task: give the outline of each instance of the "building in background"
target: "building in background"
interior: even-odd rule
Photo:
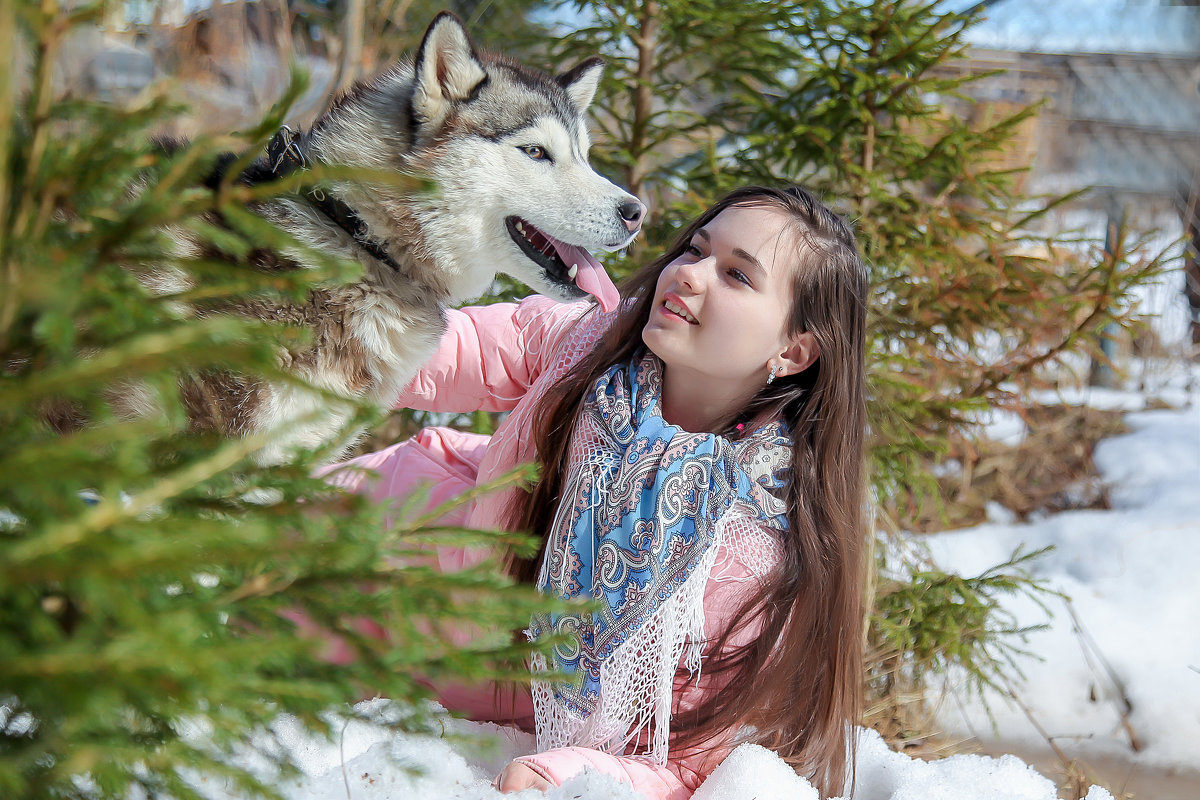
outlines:
[[[1034,103],[1043,103],[1040,113],[1022,127],[1012,150],[1002,155],[1000,166],[1031,167],[1025,188],[1030,191],[1059,193],[1090,188],[1073,207],[1108,221],[1127,213],[1142,226],[1169,228],[1190,238],[1191,246],[1184,255],[1191,344],[1200,345],[1200,97],[1200,0],[992,0],[981,2],[947,2],[955,11],[980,6],[986,19],[966,32],[972,46],[970,59],[949,65],[948,70],[978,74],[1004,69],[1003,74],[987,75],[965,87],[970,100],[948,99],[949,111],[982,121]]]

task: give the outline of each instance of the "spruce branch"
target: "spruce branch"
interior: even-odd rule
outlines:
[[[150,511],[164,502],[195,487],[219,473],[228,470],[262,448],[270,439],[264,434],[248,436],[225,444],[209,457],[192,463],[177,472],[163,476],[155,485],[125,498],[107,498],[76,520],[50,527],[41,535],[13,548],[12,557],[28,562],[58,554],[75,546],[94,533],[105,530],[123,520],[133,518]]]
[[[38,799],[86,793],[97,798],[124,798],[137,789],[180,799],[200,797],[192,775],[218,776],[251,795],[278,795],[277,784],[248,772],[233,758],[255,729],[268,730],[278,713],[291,713],[313,733],[329,732],[325,713],[359,698],[365,686],[411,706],[394,724],[416,730],[428,716],[417,675],[484,676],[518,682],[527,674],[518,663],[536,648],[501,637],[456,652],[453,631],[475,619],[496,631],[518,630],[543,603],[535,591],[515,585],[492,565],[449,577],[423,566],[434,547],[515,544],[520,537],[438,525],[385,527],[382,509],[311,476],[336,445],[297,454],[293,463],[262,467],[249,458],[266,437],[223,440],[188,425],[178,390],[199,368],[304,386],[278,364],[300,340],[295,330],[260,326],[217,312],[222,305],[301,296],[326,276],[354,275],[355,266],[311,252],[315,270],[265,275],[238,261],[256,246],[298,253],[305,248],[249,211],[256,203],[303,189],[299,178],[251,188],[232,181],[217,193],[200,185],[223,148],[252,158],[277,116],[239,137],[201,137],[167,157],[151,146],[151,131],[178,110],[159,97],[133,108],[52,97],[48,57],[81,13],[0,0],[0,42],[17,42],[30,54],[33,79],[21,99],[0,110],[0,203],[0,323],[0,652],[0,795]],[[301,613],[351,640],[356,662],[329,664],[322,636],[301,635],[289,613]],[[152,296],[138,280],[169,268],[195,288]],[[216,257],[191,258],[175,250],[163,227],[185,234]],[[115,402],[131,391],[145,401],[147,417],[129,420]],[[358,178],[397,193],[424,187],[361,171]],[[83,427],[65,436],[49,431],[46,420],[61,413]],[[288,774],[287,752],[264,746],[259,754]],[[351,172],[319,168],[305,177],[336,183]],[[387,637],[366,635],[354,620],[387,623]],[[354,408],[352,424],[378,417],[378,410]],[[0,94],[16,92],[6,74]]]

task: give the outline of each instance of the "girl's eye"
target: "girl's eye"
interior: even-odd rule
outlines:
[[[728,274],[736,280],[750,287],[751,284],[747,276],[741,271],[735,268],[729,270]]]
[[[544,160],[549,161],[550,157],[544,148],[538,145],[526,145],[518,148],[528,156],[535,160]]]
[[[702,254],[699,247],[694,244],[689,244],[685,249],[685,253],[692,255],[698,258],[701,257]]]

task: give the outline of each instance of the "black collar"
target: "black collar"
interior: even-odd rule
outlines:
[[[305,196],[309,202],[328,217],[332,222],[342,229],[363,249],[398,273],[402,271],[400,266],[383,248],[380,242],[371,237],[368,225],[352,208],[342,201],[317,187],[306,189]],[[268,168],[272,176],[277,179],[285,177],[299,169],[307,168],[307,162],[302,145],[307,137],[303,132],[295,132],[285,124],[271,139],[267,147]]]

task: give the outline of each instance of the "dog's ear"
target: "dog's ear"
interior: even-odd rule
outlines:
[[[451,103],[468,99],[488,76],[476,54],[474,47],[460,19],[451,12],[442,11],[429,25],[414,61],[415,71],[414,93],[412,103],[414,113],[422,122],[436,122],[444,117]]]
[[[581,113],[590,106],[598,87],[605,63],[602,58],[593,56],[583,61],[568,71],[556,77],[556,81],[566,90],[572,102]]]

